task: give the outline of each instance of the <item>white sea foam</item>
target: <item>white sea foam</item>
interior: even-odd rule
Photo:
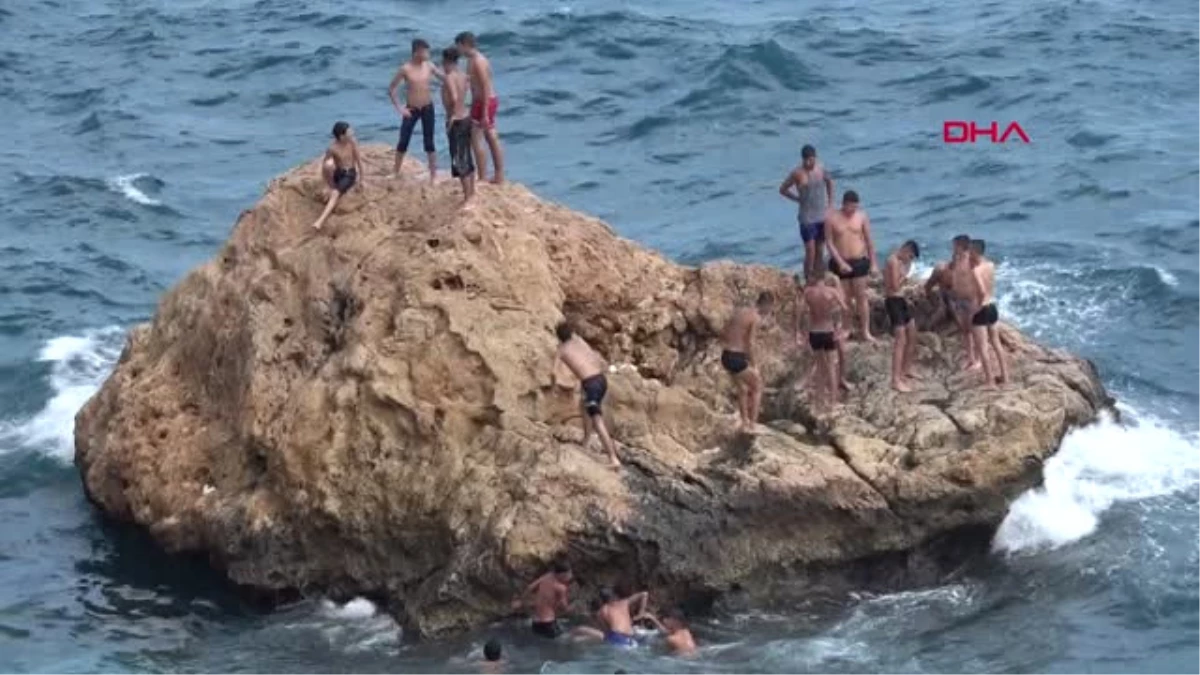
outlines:
[[[21,447],[38,450],[68,461],[73,457],[74,418],[77,412],[97,390],[119,357],[123,344],[124,330],[111,327],[84,332],[80,335],[58,337],[48,341],[39,352],[38,361],[50,363],[51,369],[48,378],[53,394],[44,407],[30,419],[7,424],[0,431],[5,442],[0,447]]]
[[[333,618],[350,620],[357,619],[368,619],[374,617],[378,611],[375,604],[365,598],[357,597],[342,605],[338,605],[330,600],[322,600],[321,606],[323,614]]]
[[[139,204],[151,206],[161,205],[161,202],[150,197],[137,187],[136,181],[147,176],[147,174],[141,173],[137,173],[118,176],[108,181],[110,188],[120,193],[127,198]]]
[[[1172,287],[1177,287],[1179,284],[1178,278],[1171,272],[1163,268],[1154,265],[1153,268],[1157,274],[1161,282],[1166,285]]]
[[[1097,424],[1071,432],[1064,440],[1058,453],[1045,464],[1043,485],[1027,492],[1014,503],[994,538],[993,549],[1010,553],[1054,548],[1079,540],[1095,531],[1102,513],[1118,502],[1144,499],[1170,494],[1197,484],[1200,479],[1200,447],[1195,440],[1152,420],[1122,425],[1106,418]]]

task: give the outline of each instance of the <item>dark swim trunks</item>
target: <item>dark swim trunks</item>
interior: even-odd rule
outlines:
[[[864,277],[868,275],[870,271],[870,260],[866,257],[845,260],[851,269],[847,272],[838,266],[835,261],[831,259],[829,265],[829,269],[834,270],[837,275],[840,279],[846,280]]]
[[[638,646],[635,638],[631,636],[606,630],[604,637],[604,641],[611,645],[627,648],[635,648]]]
[[[812,223],[806,224],[800,219],[800,233],[802,241],[805,243],[812,241],[825,241],[824,221],[819,221]]]
[[[749,366],[749,361],[746,353],[724,350],[721,355],[721,363],[724,368],[733,375],[737,375],[746,370]]]
[[[906,299],[901,297],[887,297],[885,300],[885,310],[889,319],[892,328],[894,329],[903,327],[913,320],[910,311],[909,305]]]
[[[809,332],[809,343],[811,348],[815,351],[831,351],[836,348],[836,344],[833,332]]]
[[[345,169],[343,168],[337,168],[333,175],[333,182],[336,189],[340,194],[344,194],[350,190],[357,182],[357,174],[356,169],[352,168]]]
[[[601,404],[606,394],[607,388],[607,382],[604,374],[597,374],[582,381],[581,386],[584,399],[585,408],[588,415],[594,417],[601,415]]]
[[[470,119],[453,120],[447,132],[451,162],[451,173],[453,177],[460,178],[469,176],[475,172],[471,142],[472,123]]]
[[[551,639],[555,639],[562,635],[565,631],[556,619],[555,621],[543,622],[533,621],[531,624],[531,629],[534,634],[543,637]]]
[[[406,153],[417,121],[421,122],[424,149],[426,153],[435,153],[434,134],[435,112],[435,106],[431,103],[421,108],[407,108],[410,115],[402,120],[397,151],[401,153]]]
[[[977,326],[992,326],[998,322],[998,310],[994,303],[990,303],[981,308],[972,318],[972,325]]]

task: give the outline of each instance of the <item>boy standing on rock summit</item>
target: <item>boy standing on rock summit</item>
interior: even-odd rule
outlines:
[[[738,410],[740,421],[739,430],[745,433],[752,433],[758,418],[763,390],[762,380],[754,355],[753,345],[760,320],[771,315],[774,304],[774,295],[769,291],[763,291],[758,297],[754,307],[736,307],[721,336],[723,348],[721,359],[722,366],[732,377],[738,389]]]

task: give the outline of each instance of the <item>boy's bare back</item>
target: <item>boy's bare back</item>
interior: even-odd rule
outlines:
[[[845,308],[841,292],[821,283],[819,284],[811,284],[805,289],[804,299],[808,308],[810,332],[833,332],[837,313]]]
[[[605,365],[604,360],[580,337],[576,335],[558,347],[558,356],[579,380],[584,380],[603,372]]]
[[[487,58],[481,52],[477,51],[469,59],[468,71],[470,75],[470,86],[473,97],[478,100],[486,100],[495,96],[491,67]]]
[[[751,334],[758,317],[757,313],[753,309],[746,307],[740,307],[735,309],[734,313],[726,325],[722,333],[722,341],[725,349],[735,352],[744,352],[748,351],[751,338]]]

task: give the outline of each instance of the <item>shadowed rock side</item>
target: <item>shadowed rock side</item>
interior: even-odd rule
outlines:
[[[587,588],[622,577],[676,600],[716,597],[749,581],[796,580],[915,550],[960,532],[992,530],[1017,494],[1034,483],[1068,427],[1088,423],[1110,402],[1089,362],[1036,345],[1005,325],[1015,384],[996,392],[975,391],[954,374],[960,343],[940,330],[920,334],[920,391],[898,396],[886,387],[890,344],[851,345],[850,400],[839,416],[816,419],[795,383],[811,357],[794,347],[791,276],[771,268],[720,263],[682,267],[619,237],[603,222],[542,201],[519,185],[482,186],[474,212],[459,213],[457,183],[387,182],[388,148],[369,147],[366,191],[351,192],[320,234],[310,229],[324,202],[315,161],[274,180],[258,205],[241,215],[225,248],[163,297],[152,323],[134,328],[114,373],[76,417],[76,458],[88,495],[108,516],[145,526],[167,550],[204,552],[237,583],[260,589],[369,595],[383,600],[406,626],[428,636],[463,629],[507,613],[513,592],[558,555],[567,555]],[[786,300],[759,347],[768,386],[762,434],[752,439],[731,436],[735,418],[716,334],[738,300],[750,301],[763,288]],[[620,474],[606,469],[599,449],[581,449],[575,383],[553,383],[554,327],[565,312],[614,366],[605,410],[627,466]],[[931,303],[914,297],[921,328],[930,328]],[[874,306],[876,331],[885,329],[881,301]]]

